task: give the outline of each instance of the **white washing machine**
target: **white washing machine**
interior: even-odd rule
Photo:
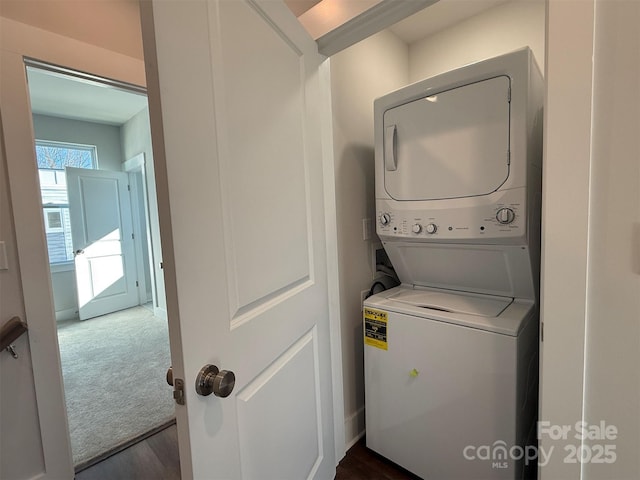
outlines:
[[[365,304],[365,335],[371,340],[365,351],[366,419],[366,439],[368,447],[423,478],[430,479],[505,479],[522,478],[524,464],[500,455],[496,448],[524,445],[532,427],[532,416],[537,406],[537,322],[535,308],[532,302],[485,296],[438,291],[434,289],[397,287],[368,299]],[[483,452],[487,449],[498,452],[488,462]]]
[[[525,452],[535,443],[538,367],[538,299],[541,169],[542,79],[529,49],[522,50],[467,66],[409,86],[375,101],[377,232],[402,283],[399,287],[371,296],[364,304],[366,435],[368,447],[425,479],[524,479],[536,461],[525,462]]]

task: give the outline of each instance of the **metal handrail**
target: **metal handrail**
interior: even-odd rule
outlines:
[[[17,354],[14,349],[13,342],[29,329],[26,322],[22,321],[19,317],[15,316],[5,323],[0,330],[0,351],[5,349],[11,353],[14,358],[17,358]]]

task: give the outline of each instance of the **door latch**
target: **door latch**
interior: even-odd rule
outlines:
[[[173,379],[173,374],[172,367],[168,368],[166,376],[166,380],[169,385],[174,387],[173,393],[173,397],[176,403],[180,405],[185,405],[184,386],[184,380],[177,378]]]

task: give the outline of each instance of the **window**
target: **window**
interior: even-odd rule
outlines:
[[[47,233],[51,232],[52,233],[63,232],[62,211],[60,208],[55,209],[45,209],[45,225]]]
[[[36,141],[36,155],[44,215],[45,229],[50,263],[55,264],[73,261],[73,251],[65,172],[65,167],[87,168],[91,169],[96,168],[96,147],[92,146],[40,141]]]

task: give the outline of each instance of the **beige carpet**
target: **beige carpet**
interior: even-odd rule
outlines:
[[[72,446],[74,466],[79,467],[92,463],[93,459],[113,450],[170,421],[174,415],[174,405],[171,388],[166,384],[165,375],[170,362],[167,322],[153,316],[151,311],[143,307],[130,309],[84,321],[73,321],[61,322],[58,327],[58,334]]]

